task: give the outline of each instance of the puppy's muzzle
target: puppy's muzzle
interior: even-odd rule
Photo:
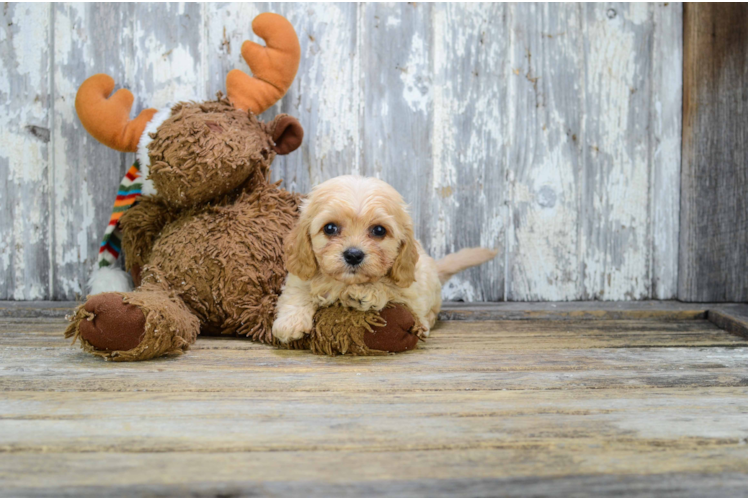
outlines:
[[[352,266],[357,266],[361,264],[365,257],[365,253],[361,250],[354,247],[352,247],[345,250],[342,255],[346,263]]]

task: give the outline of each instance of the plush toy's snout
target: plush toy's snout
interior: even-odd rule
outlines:
[[[274,145],[269,128],[250,113],[235,108],[225,98],[217,101],[200,103],[181,103],[172,108],[171,114],[151,136],[147,145],[149,173],[157,193],[169,206],[180,207],[194,206],[219,198],[242,186],[250,191],[265,180],[274,157],[272,153]]]
[[[236,109],[226,99],[213,102],[198,103],[180,103],[172,109],[170,117],[164,121],[152,135],[147,145],[148,157],[143,163],[149,164],[150,176],[156,191],[165,202],[174,207],[184,207],[198,205],[228,194],[240,187],[250,191],[266,180],[270,166],[276,154],[288,154],[299,147],[303,138],[303,129],[296,119],[287,115],[279,115],[269,124],[263,124],[252,113]]]

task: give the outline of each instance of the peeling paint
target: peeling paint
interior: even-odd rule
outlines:
[[[203,100],[208,98],[207,85],[200,67],[202,63],[202,52],[205,50],[201,27],[201,4],[173,4],[143,3],[136,5],[134,14],[133,39],[135,45],[134,62],[131,78],[133,83],[137,100],[141,107],[154,107],[158,109],[168,104],[182,100]],[[171,19],[175,22],[164,23],[164,19]]]
[[[457,184],[455,154],[455,132],[452,120],[456,98],[450,78],[446,73],[450,72],[449,61],[450,41],[445,32],[447,21],[444,9],[437,9],[433,16],[434,42],[434,72],[437,79],[433,89],[433,135],[432,140],[433,184],[432,213],[436,215],[430,238],[429,253],[436,258],[455,250],[448,242],[448,237],[451,233],[452,214],[459,204],[457,197],[438,196],[447,189],[451,189],[451,185]],[[413,38],[415,45],[416,41],[415,34]]]
[[[360,128],[354,70],[354,41],[351,33],[344,29],[351,17],[351,9],[337,4],[316,7],[314,16],[310,18],[307,30],[316,34],[315,43],[309,44],[320,48],[316,55],[307,54],[304,59],[309,66],[302,78],[297,80],[300,93],[307,96],[311,109],[311,113],[303,113],[301,117],[306,123],[313,122],[316,129],[316,141],[309,146],[313,151],[311,165],[319,175],[312,175],[311,184],[317,184],[334,176],[355,171],[355,159],[346,161],[355,150]]]
[[[262,116],[266,121],[281,111],[298,117],[307,137],[299,152],[275,160],[272,177],[303,193],[315,183],[346,172],[377,176],[393,184],[410,204],[419,238],[435,258],[465,246],[486,246],[501,249],[500,258],[456,277],[443,289],[446,300],[543,300],[672,298],[676,292],[679,207],[682,18],[680,7],[655,5],[549,4],[417,4],[272,4],[62,4],[8,4],[8,22],[0,26],[0,128],[0,174],[7,182],[0,185],[0,299],[73,299],[83,293],[119,180],[134,157],[105,149],[83,131],[72,106],[79,83],[95,72],[110,72],[119,86],[134,90],[136,111],[183,98],[210,98],[225,88],[225,75],[234,67],[250,72],[238,49],[245,39],[261,42],[250,30],[251,19],[264,10],[275,10],[288,17],[300,35],[302,58],[297,78],[285,98]]]
[[[680,181],[683,73],[682,51],[683,25],[680,5],[674,9],[657,3],[654,9],[654,21],[656,28],[653,35],[653,51],[652,100],[655,104],[652,119],[653,145],[651,187],[652,256],[651,260],[652,298],[667,299],[676,296],[678,283],[678,259],[672,257],[678,254],[680,218]]]
[[[49,145],[44,133],[49,130],[49,88],[48,83],[50,12],[48,4],[6,4],[0,15],[0,30],[3,34],[0,45],[0,128],[3,132],[0,136],[0,196],[0,267],[0,299],[35,300],[46,298],[48,294],[48,279],[50,264],[45,232],[48,226],[49,206],[48,201]]]
[[[412,111],[426,113],[430,103],[431,84],[429,75],[430,71],[428,52],[421,34],[415,31],[412,36],[409,52],[409,57],[405,65],[398,67],[400,73],[400,77],[404,85],[403,90],[403,98]]]
[[[586,157],[587,191],[584,198],[589,205],[583,243],[587,270],[584,277],[585,297],[609,300],[627,300],[648,298],[651,292],[649,231],[649,187],[650,171],[648,98],[643,94],[633,93],[632,89],[645,88],[651,79],[651,52],[642,50],[642,40],[651,35],[654,27],[639,10],[653,7],[629,4],[617,6],[618,15],[612,20],[600,10],[587,9],[586,25],[589,32],[585,55],[588,67],[586,74],[587,104],[591,110],[586,119],[587,142],[597,145],[598,151],[589,152]],[[623,21],[632,16],[641,23]]]
[[[457,276],[452,278],[443,286],[442,293],[443,300],[448,301],[452,301],[473,302],[480,301],[480,296],[476,291],[473,283]]]

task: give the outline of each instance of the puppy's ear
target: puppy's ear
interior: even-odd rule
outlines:
[[[303,280],[310,280],[316,273],[318,268],[316,259],[313,250],[309,233],[311,217],[306,216],[302,211],[302,215],[293,229],[286,237],[284,241],[284,251],[286,259],[286,266],[289,272],[297,276]]]
[[[394,262],[389,274],[392,279],[398,287],[407,288],[415,281],[415,270],[419,257],[417,246],[412,227],[409,225],[405,227],[405,238],[401,243],[399,253]]]

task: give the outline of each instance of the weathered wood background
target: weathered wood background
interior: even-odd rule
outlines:
[[[83,293],[121,176],[134,157],[108,150],[86,134],[72,109],[77,87],[89,74],[107,72],[136,95],[136,108],[159,107],[178,97],[208,98],[223,90],[225,74],[234,67],[249,71],[238,50],[244,39],[258,40],[249,29],[254,15],[268,10],[283,14],[293,23],[301,39],[302,59],[298,76],[289,94],[265,116],[283,111],[297,116],[307,131],[302,150],[276,161],[273,176],[301,193],[317,182],[345,172],[378,176],[393,184],[411,202],[420,240],[435,257],[465,246],[482,245],[501,249],[497,260],[455,278],[445,289],[445,297],[472,301],[495,300],[667,299],[677,296],[682,102],[682,8],[680,4],[396,4],[7,4],[2,5],[0,40],[0,299],[74,299]]]
[[[684,98],[681,229],[680,234],[679,299],[692,301],[748,301],[748,3],[699,4],[693,3],[687,6],[684,16]]]

